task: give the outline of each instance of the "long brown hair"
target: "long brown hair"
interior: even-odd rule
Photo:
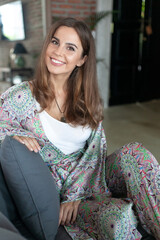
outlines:
[[[80,38],[83,50],[83,58],[86,54],[87,58],[84,64],[80,67],[76,67],[71,74],[68,79],[67,84],[67,97],[65,107],[65,117],[67,121],[75,125],[80,125],[84,126],[89,125],[93,130],[97,127],[99,122],[103,119],[103,112],[102,103],[99,92],[97,80],[96,65],[95,48],[94,39],[88,26],[82,21],[77,20],[73,18],[67,18],[59,20],[52,25],[48,34],[44,42],[40,58],[35,73],[35,77],[33,83],[33,94],[43,110],[54,100],[55,96],[53,87],[51,87],[51,83],[49,80],[49,73],[45,63],[45,58],[46,50],[52,39],[56,31],[59,27],[64,26],[74,28]]]

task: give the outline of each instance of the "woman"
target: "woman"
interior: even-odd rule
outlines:
[[[0,137],[2,141],[6,135],[10,135],[23,144],[31,151],[39,152],[45,162],[48,166],[55,180],[61,199],[61,203],[59,220],[59,224],[64,225],[70,235],[74,239],[141,239],[141,235],[136,228],[139,220],[147,231],[152,233],[160,240],[160,231],[159,227],[160,219],[159,205],[160,197],[159,187],[154,190],[157,185],[152,176],[149,185],[146,179],[146,175],[141,174],[150,170],[150,175],[156,174],[158,180],[159,165],[150,152],[138,144],[133,144],[125,146],[118,152],[106,159],[106,141],[104,131],[102,126],[103,114],[103,110],[98,88],[96,76],[96,64],[94,42],[92,35],[88,27],[81,21],[71,18],[67,18],[58,21],[51,28],[45,40],[37,69],[33,81],[22,83],[11,88],[1,96],[1,113],[0,117],[1,125],[0,127],[1,131]],[[125,198],[115,198],[120,191]],[[138,176],[138,181],[134,178]],[[122,186],[124,190],[122,193]]]

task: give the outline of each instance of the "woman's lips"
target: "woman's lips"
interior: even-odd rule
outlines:
[[[51,60],[53,64],[53,65],[60,66],[65,64],[65,63],[56,59],[52,58],[51,59]]]

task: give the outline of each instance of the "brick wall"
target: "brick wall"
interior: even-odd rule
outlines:
[[[71,16],[69,17],[74,17],[78,18],[83,19],[90,15],[96,11],[96,0],[62,0],[56,1],[58,0],[51,0],[51,4],[52,18],[61,16],[66,17]]]

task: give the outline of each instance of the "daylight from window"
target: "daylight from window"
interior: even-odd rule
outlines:
[[[22,12],[22,6],[20,1],[16,1],[11,4],[6,4],[0,7],[0,11],[2,26],[2,31],[4,36],[10,40],[17,40],[15,39],[21,40],[25,38],[24,33],[23,17]]]

